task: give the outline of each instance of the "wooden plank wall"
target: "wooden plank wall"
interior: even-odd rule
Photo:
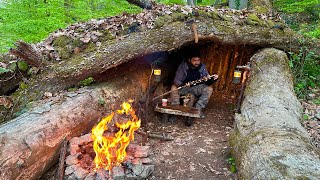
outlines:
[[[232,84],[233,75],[234,69],[235,71],[237,65],[245,65],[249,61],[251,57],[259,48],[257,47],[252,47],[244,45],[229,45],[214,43],[209,43],[200,46],[200,55],[203,62],[205,63],[210,74],[218,74],[219,78],[213,86],[215,92],[220,91],[218,92],[223,92],[229,94],[237,93],[238,89],[240,90],[239,84]]]

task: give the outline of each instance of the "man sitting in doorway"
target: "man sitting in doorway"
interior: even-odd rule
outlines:
[[[178,68],[174,79],[174,83],[171,88],[171,104],[175,105],[180,104],[180,95],[191,94],[198,98],[198,99],[194,106],[195,108],[199,109],[203,118],[205,117],[201,110],[206,107],[213,91],[213,88],[209,85],[212,85],[214,81],[219,77],[215,74],[213,78],[209,79],[210,76],[206,68],[205,64],[201,63],[201,58],[197,55],[193,55],[188,61],[184,61],[180,64]],[[205,79],[204,83],[196,84],[197,85],[192,85],[188,82],[197,80],[199,79]],[[186,123],[186,125],[192,125],[192,119],[189,118]],[[178,87],[182,86],[185,85],[187,86],[177,91]]]

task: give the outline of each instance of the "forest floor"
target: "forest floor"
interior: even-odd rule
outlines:
[[[223,94],[214,94],[204,112],[206,115],[206,119],[195,119],[193,125],[189,127],[184,124],[184,118],[180,115],[175,122],[161,122],[161,114],[150,115],[143,123],[142,130],[160,134],[163,133],[173,138],[173,141],[165,141],[158,139],[148,139],[145,143],[140,135],[136,135],[136,142],[151,146],[152,151],[151,158],[155,167],[155,172],[147,179],[163,180],[167,179],[171,180],[214,179],[222,180],[226,179],[237,180],[236,173],[231,173],[230,166],[227,161],[230,156],[230,148],[228,142],[229,133],[233,129],[234,119],[234,114],[236,99],[233,99]],[[304,108],[304,114],[307,114],[309,118],[302,123],[310,135],[312,142],[320,149],[320,106],[314,104],[312,99],[309,101],[300,101]],[[57,171],[57,165],[40,179],[53,179]],[[315,98],[319,97],[319,93],[317,90]]]
[[[152,147],[153,153],[152,159],[155,165],[155,171],[149,179],[154,179],[161,180],[168,179],[172,180],[199,179],[236,179],[236,175],[230,172],[230,165],[228,165],[227,160],[230,157],[228,140],[229,132],[233,129],[235,101],[228,96],[215,94],[211,99],[207,107],[204,111],[206,115],[206,119],[194,119],[194,124],[189,127],[184,124],[185,117],[179,116],[175,122],[162,123],[160,119],[160,115],[148,122],[146,126],[150,132],[161,132],[169,135],[175,139],[172,141],[163,141],[155,139],[150,139],[147,143]]]

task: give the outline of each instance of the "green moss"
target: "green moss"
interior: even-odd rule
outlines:
[[[79,86],[84,87],[82,86],[87,86],[95,82],[94,78],[90,77],[87,78],[79,82]]]
[[[171,15],[173,20],[181,21],[185,21],[186,20],[188,16],[182,13],[176,12],[178,13],[174,13]]]
[[[210,13],[209,12],[209,17],[211,17],[213,19],[217,20],[221,20],[220,16],[219,16],[218,12],[214,11]]]
[[[267,20],[266,22],[269,28],[270,27],[271,28],[275,26],[275,23],[271,20]]]
[[[53,43],[53,46],[56,46],[64,48],[73,41],[72,38],[68,37],[64,35],[58,37],[53,41],[52,45]]]
[[[17,63],[19,70],[23,71],[27,71],[28,69],[28,64],[24,61],[18,61]]]
[[[55,49],[57,50],[57,51],[62,60],[66,60],[70,58],[72,56],[73,50],[70,48],[65,47],[65,48],[60,47]]]
[[[95,43],[89,42],[91,43],[86,44],[85,48],[83,52],[86,53],[92,52],[96,51],[96,47]]]
[[[258,16],[255,14],[249,14],[246,21],[248,25],[258,25],[263,26],[265,25],[264,21],[260,20]]]
[[[10,71],[15,71],[17,68],[17,63],[15,62],[10,63],[7,67],[7,69],[12,70]]]
[[[82,47],[84,44],[84,42],[79,39],[81,38],[77,38],[73,40],[72,43],[72,47]]]
[[[219,14],[217,15],[221,18],[219,19],[226,21],[230,21],[231,23],[232,19],[230,16],[221,14]]]
[[[253,9],[258,13],[267,14],[268,12],[268,8],[267,7],[259,6],[255,6]]]
[[[27,86],[25,82],[22,81],[19,85],[19,88],[22,90],[27,89],[28,86]]]
[[[166,16],[161,16],[156,19],[154,23],[155,27],[155,28],[159,28],[163,26],[165,24],[172,22],[173,20],[172,16],[168,15],[164,15]]]

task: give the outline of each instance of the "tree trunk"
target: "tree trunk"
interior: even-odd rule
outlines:
[[[195,4],[195,0],[187,0],[187,4],[191,6],[195,6],[196,2]]]
[[[300,36],[284,26],[284,29],[274,28],[272,24],[282,24],[276,19],[263,20],[259,14],[251,14],[257,18],[243,17],[238,14],[233,14],[231,19],[227,13],[232,13],[232,11],[226,13],[204,7],[198,7],[197,13],[191,13],[185,6],[178,10],[168,9],[173,13],[169,16],[158,16],[161,10],[156,7],[154,10],[147,11],[137,15],[129,15],[127,14],[98,21],[92,21],[85,24],[79,24],[73,25],[64,30],[59,31],[49,36],[39,48],[50,46],[54,48],[61,58],[59,61],[52,59],[39,75],[31,77],[25,89],[20,89],[15,93],[14,100],[17,105],[11,112],[16,112],[23,108],[28,102],[40,99],[45,92],[55,93],[75,86],[81,81],[89,77],[93,77],[98,76],[105,71],[126,62],[154,52],[169,51],[194,42],[194,37],[190,22],[192,20],[197,20],[197,31],[199,39],[199,44],[210,42],[225,45],[244,45],[257,47],[273,47],[281,49],[285,51],[298,51],[301,46],[307,46],[317,54],[319,54],[320,48],[320,43],[313,43],[301,44]],[[179,11],[188,12],[190,14],[184,14]],[[6,116],[8,120],[11,116]],[[152,25],[148,29],[147,26]]]
[[[95,87],[81,89],[75,92],[68,93],[52,98],[9,122],[0,126],[0,147],[1,151],[0,156],[0,179],[37,179],[53,165],[58,161],[60,147],[64,138],[70,138],[90,132],[93,126],[109,113],[110,109],[119,109],[121,103],[131,98],[137,100],[133,105],[136,114],[140,114],[139,118],[141,118],[141,113],[138,101],[146,90],[147,85],[145,79],[147,79],[149,69],[140,65],[138,69],[134,69],[125,74],[113,77],[107,82],[99,86]],[[141,123],[145,123],[143,118]]]
[[[236,126],[231,139],[231,144],[233,147],[239,169],[239,173],[240,179],[320,179],[320,153],[311,143],[309,136],[305,129],[300,124],[302,108],[294,93],[292,79],[287,57],[285,53],[279,50],[268,48],[256,54],[251,58],[252,70],[250,78],[245,91],[245,97],[241,107],[241,114],[236,114],[235,124]]]
[[[152,0],[127,0],[127,2],[128,2],[144,9],[152,9],[153,4]]]
[[[249,5],[249,9],[255,9],[257,12],[262,13],[268,13],[272,12],[272,4],[270,0],[250,0]]]
[[[229,0],[229,8],[234,9],[235,9],[239,10],[244,9],[248,7],[248,0]]]

